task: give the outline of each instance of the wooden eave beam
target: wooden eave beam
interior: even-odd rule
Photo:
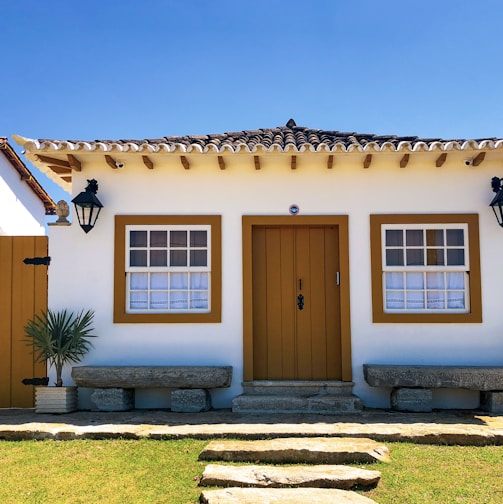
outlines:
[[[447,158],[447,153],[443,153],[437,158],[436,163],[436,167],[441,167],[445,162]]]
[[[400,168],[405,168],[409,162],[410,156],[409,154],[404,154],[400,161]]]
[[[49,165],[49,167],[54,173],[59,174],[71,174],[71,170],[72,171],[70,168],[60,167],[62,166]]]
[[[186,156],[180,156],[180,159],[181,163],[185,170],[189,170],[190,168],[190,164]]]
[[[152,161],[147,155],[143,155],[142,158],[142,160],[145,165],[148,169],[152,170],[154,169],[154,165]]]
[[[74,155],[70,154],[67,155],[68,162],[71,168],[72,169],[80,172],[82,169],[81,163]]]
[[[328,157],[327,164],[327,169],[332,169],[333,167],[334,160],[334,156],[333,155],[329,155]]]
[[[478,166],[484,161],[486,153],[484,152],[480,152],[473,160],[473,166]]]
[[[65,160],[63,160],[39,154],[36,156],[39,161],[49,164],[63,167],[67,168],[71,168],[69,161]]]
[[[297,166],[297,156],[293,155],[292,157],[291,155],[291,168],[292,170],[296,170]]]
[[[363,165],[365,169],[368,169],[370,166],[372,162],[372,154],[368,154],[365,158],[364,160],[364,164]]]
[[[117,165],[116,161],[114,160],[112,156],[108,155],[105,155],[105,159],[107,164],[113,169],[115,170],[118,168]]]
[[[225,160],[224,162],[223,156],[218,156],[218,163],[221,170],[225,170],[226,166],[225,165]]]
[[[254,163],[256,171],[261,169],[260,162],[260,158],[257,154],[255,157],[254,155]]]

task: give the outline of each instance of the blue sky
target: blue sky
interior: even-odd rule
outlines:
[[[168,135],[203,134],[284,125],[291,116],[300,125],[320,129],[447,138],[503,137],[503,2],[499,0],[348,1],[336,0],[63,0],[0,0],[1,94],[0,137],[15,133],[34,138],[81,139],[157,138]],[[67,196],[27,162],[28,166],[56,201]]]

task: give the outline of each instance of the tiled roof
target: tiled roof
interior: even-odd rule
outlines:
[[[170,136],[154,139],[132,140],[97,140],[93,141],[73,140],[64,141],[43,139],[36,140],[24,139],[23,146],[29,143],[32,150],[57,150],[66,149],[74,151],[85,150],[148,152],[214,152],[218,153],[229,152],[256,152],[260,151],[297,152],[309,151],[316,152],[368,152],[385,150],[398,151],[426,151],[441,150],[488,149],[503,147],[503,139],[487,138],[471,140],[461,139],[446,140],[438,138],[424,138],[413,136],[379,135],[331,130],[321,130],[298,126],[291,118],[286,125],[279,127],[204,135]]]
[[[24,180],[39,199],[40,199],[44,206],[46,215],[55,215],[56,211],[56,205],[52,199],[42,187],[16,153],[8,142],[7,138],[3,137],[0,137],[0,151],[2,152],[13,167],[19,173],[21,180]]]

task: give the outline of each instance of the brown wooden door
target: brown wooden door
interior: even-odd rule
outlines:
[[[253,379],[258,380],[340,380],[342,372],[341,347],[340,294],[337,282],[339,267],[339,235],[337,226],[254,226],[252,234],[253,332]],[[303,309],[299,308],[298,297],[301,293],[304,302]]]
[[[1,236],[0,241],[0,407],[5,408],[15,407],[22,408],[34,406],[34,387],[22,385],[23,378],[46,377],[46,366],[40,363],[34,364],[31,350],[25,343],[24,327],[29,319],[47,307],[47,266],[41,265],[36,266],[23,263],[24,258],[47,257],[47,236],[23,237],[9,237]]]

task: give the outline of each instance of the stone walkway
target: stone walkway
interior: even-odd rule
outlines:
[[[475,445],[503,445],[503,415],[491,415],[481,412],[464,412],[403,413],[380,410],[366,410],[360,414],[335,416],[298,414],[255,415],[233,413],[229,410],[219,410],[200,413],[177,413],[159,410],[135,410],[127,412],[77,412],[63,415],[45,414],[35,414],[33,410],[0,409],[0,439],[76,439],[89,438],[98,439],[124,437],[135,439],[143,437],[161,439],[188,437],[203,439],[217,438],[260,439],[271,437],[367,437],[377,441],[408,441],[417,443]]]

